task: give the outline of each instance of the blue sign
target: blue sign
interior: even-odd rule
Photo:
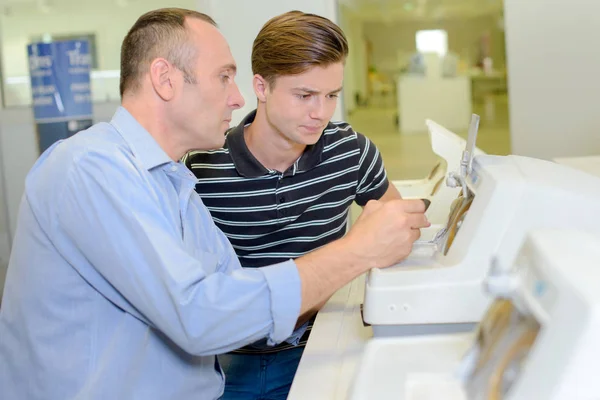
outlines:
[[[29,64],[33,102],[34,117],[37,123],[50,123],[92,118],[92,105],[90,75],[91,59],[88,42],[84,40],[76,40],[47,43],[36,43],[28,46]]]

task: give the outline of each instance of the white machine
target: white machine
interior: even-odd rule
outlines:
[[[579,228],[585,230],[600,232],[600,178],[556,163],[526,157],[478,155],[472,158],[475,142],[476,130],[471,129],[466,149],[460,163],[460,171],[449,175],[448,183],[461,186],[462,190],[447,214],[447,224],[434,238],[424,234],[426,241],[416,242],[410,256],[398,265],[385,269],[374,269],[367,275],[363,311],[364,322],[372,324],[375,336],[399,335],[464,331],[472,329],[481,318],[489,303],[481,288],[481,283],[491,260],[501,268],[511,265],[526,232],[534,228]]]
[[[600,267],[600,236],[574,230],[535,230],[529,234],[514,264],[506,269],[493,268],[487,282],[489,290],[497,296],[488,309],[475,334],[469,333],[372,339],[367,345],[349,397],[353,400],[377,399],[414,400],[593,400],[600,399],[600,379],[596,378],[600,366]]]
[[[553,161],[557,162],[557,163],[569,166],[573,168],[581,170],[596,176],[600,176],[600,155],[595,155],[591,156],[565,157],[554,158]]]
[[[431,199],[431,204],[426,214],[433,226],[427,231],[435,233],[440,230],[446,222],[449,208],[460,191],[460,187],[451,187],[444,184],[448,174],[449,170],[459,165],[466,143],[464,139],[431,120],[427,120],[426,125],[428,129],[432,149],[435,154],[441,158],[440,162],[434,166],[427,177],[420,179],[391,181],[405,199]],[[473,154],[478,155],[486,154],[476,147]]]

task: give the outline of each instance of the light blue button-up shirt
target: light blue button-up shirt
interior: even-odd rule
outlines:
[[[258,269],[242,269],[229,242],[215,225],[194,189],[196,179],[182,164],[173,162],[152,138],[124,108],[119,108],[110,124],[101,123],[53,146],[41,156],[28,175],[18,218],[18,226],[10,261],[0,316],[0,396],[1,400],[130,399],[215,399],[223,392],[224,380],[214,355],[227,352],[266,337],[273,344],[283,341],[291,334],[299,314],[301,297],[299,275],[293,261]]]

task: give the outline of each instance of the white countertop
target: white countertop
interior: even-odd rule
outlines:
[[[287,400],[322,400],[346,399],[365,345],[372,336],[372,328],[363,326],[360,310],[360,306],[364,298],[364,274],[336,292],[317,315],[310,337],[303,355]]]

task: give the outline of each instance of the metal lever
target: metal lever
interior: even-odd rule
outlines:
[[[472,114],[468,132],[467,141],[465,149],[463,152],[460,167],[461,175],[466,178],[467,175],[471,173],[472,169],[472,162],[474,154],[475,145],[478,132],[479,124],[480,120],[480,116],[476,114]]]
[[[447,185],[450,187],[456,187],[461,186],[463,189],[463,195],[466,199],[468,192],[466,182],[466,176],[472,172],[472,163],[477,135],[480,121],[480,116],[476,114],[472,114],[465,149],[462,154],[458,173],[454,172],[449,173],[447,180]]]

